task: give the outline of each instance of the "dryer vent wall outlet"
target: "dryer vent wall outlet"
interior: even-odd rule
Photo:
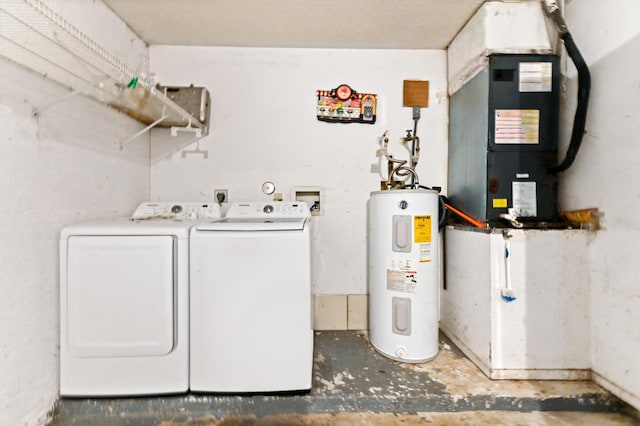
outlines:
[[[228,201],[228,190],[226,189],[214,189],[214,201],[221,204],[222,203],[227,203]]]
[[[312,217],[313,216],[323,215],[323,194],[321,189],[317,187],[298,187],[293,190],[293,197],[295,201],[299,201],[306,202],[310,209]]]

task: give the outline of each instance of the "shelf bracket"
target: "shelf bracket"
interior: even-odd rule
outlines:
[[[185,149],[181,151],[181,158],[184,159],[190,154],[202,155],[203,159],[208,159],[208,150],[204,150],[200,149],[200,147],[199,143],[200,139],[195,139],[196,145],[196,149],[194,150],[187,150]]]
[[[151,129],[167,118],[169,116],[165,114],[158,119],[141,130],[130,137],[124,141],[120,142],[119,145],[120,150],[122,150],[126,144],[127,144],[138,137]]]
[[[194,139],[188,144],[190,145],[195,142],[196,143],[196,150],[181,150],[181,158],[185,159],[188,154],[198,154],[202,155],[204,159],[208,159],[208,150],[200,150],[199,141],[204,137],[202,134],[202,129],[191,126],[191,118],[189,121],[189,125],[185,127],[171,126],[171,136],[175,137],[180,132],[193,132],[195,135]]]
[[[52,102],[33,109],[32,114],[33,117],[37,117],[45,110],[81,93],[95,86],[100,88],[104,88],[104,84],[101,80],[97,82],[91,82],[86,85],[74,90]]]
[[[202,138],[202,129],[193,127],[190,126],[191,122],[190,121],[189,126],[184,127],[172,126],[171,129],[171,136],[174,136],[173,137],[177,136],[178,132],[194,132],[195,134],[195,138],[194,142]]]

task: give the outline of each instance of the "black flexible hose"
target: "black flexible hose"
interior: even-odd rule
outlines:
[[[591,81],[590,72],[586,63],[569,32],[565,32],[561,37],[569,56],[577,69],[578,75],[578,82],[577,105],[575,113],[571,138],[564,160],[559,164],[548,169],[550,173],[559,173],[568,169],[573,163],[576,157],[584,135],[590,93]]]

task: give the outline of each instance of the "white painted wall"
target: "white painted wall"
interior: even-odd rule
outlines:
[[[369,191],[377,189],[379,178],[369,170],[375,161],[376,138],[386,129],[391,130],[393,154],[402,152],[396,140],[412,125],[410,109],[401,107],[402,79],[415,78],[431,80],[431,107],[424,110],[419,128],[423,149],[419,173],[423,184],[445,186],[447,125],[446,68],[444,51],[359,51],[312,49],[258,49],[157,47],[152,50],[152,68],[164,84],[194,84],[207,86],[213,95],[212,133],[198,145],[210,154],[207,160],[196,154],[159,156],[152,170],[151,192],[149,184],[148,145],[144,136],[120,152],[115,144],[142,126],[105,107],[79,97],[49,109],[37,120],[30,117],[32,107],[57,99],[66,90],[9,62],[0,59],[0,129],[0,193],[3,209],[0,279],[0,424],[39,424],[58,395],[57,238],[63,225],[88,218],[126,214],[142,199],[211,199],[213,188],[229,188],[231,201],[267,200],[260,192],[260,183],[270,178],[288,200],[292,186],[322,186],[325,197],[323,216],[316,217],[314,291],[318,293],[365,293],[365,205]],[[597,207],[605,212],[604,229],[598,233],[591,246],[592,328],[592,365],[601,382],[639,408],[640,382],[637,355],[640,351],[638,292],[633,278],[640,272],[633,255],[640,232],[634,213],[640,208],[637,171],[640,96],[637,72],[640,65],[639,4],[634,0],[611,2],[584,0],[567,4],[567,22],[592,69],[593,91],[586,140],[574,167],[565,173],[560,193],[563,209]],[[101,2],[79,2],[72,0],[47,0],[50,5],[86,33],[123,58],[134,62],[145,47]],[[315,90],[332,88],[346,82],[359,91],[379,93],[378,124],[371,126],[357,124],[341,125],[316,122],[314,114]],[[160,130],[154,133],[154,145],[184,144],[185,140],[168,140]],[[566,117],[564,135],[572,119]]]
[[[212,94],[211,134],[199,142],[199,148],[208,152],[208,158],[192,153],[162,157],[152,166],[151,193],[154,200],[185,199],[213,199],[213,188],[228,188],[230,202],[269,200],[261,191],[263,181],[272,180],[285,199],[291,199],[292,188],[298,186],[322,187],[324,197],[321,216],[314,217],[312,285],[316,294],[366,294],[366,203],[370,192],[379,189],[379,176],[371,171],[371,165],[376,163],[377,138],[388,128],[391,136],[390,152],[398,157],[405,153],[399,141],[405,130],[414,128],[411,109],[402,107],[403,79],[422,79],[430,81],[430,108],[423,109],[418,128],[422,149],[418,171],[421,183],[430,186],[446,186],[448,104],[446,94],[446,58],[445,51],[384,50],[270,49],[151,46],[151,68],[163,83],[179,85],[190,83],[207,87]],[[333,88],[347,82],[355,91],[379,94],[377,124],[335,124],[317,121],[315,113],[316,90]],[[171,143],[155,131],[152,135],[152,149]]]
[[[560,189],[560,202],[563,209],[574,209],[596,207],[605,214],[603,221],[604,229],[598,231],[590,247],[592,343],[591,352],[592,367],[599,382],[640,409],[640,293],[637,278],[640,274],[640,264],[637,260],[637,242],[640,238],[640,230],[637,214],[640,209],[640,177],[638,173],[640,153],[640,73],[640,3],[635,0],[619,0],[611,3],[594,0],[568,1],[566,13],[566,21],[582,54],[590,66],[592,78],[592,91],[585,139],[573,167],[564,173]],[[576,82],[575,73],[570,69],[569,74],[575,77],[569,81],[568,107],[564,109],[563,126],[564,140],[568,140],[572,121]]]
[[[36,119],[30,115],[34,107],[48,104],[69,92],[65,88],[0,57],[0,203],[3,213],[0,229],[1,240],[0,249],[0,344],[0,425],[37,425],[43,423],[59,394],[58,303],[58,238],[60,229],[66,224],[90,218],[129,214],[136,204],[149,197],[149,157],[148,138],[136,141],[120,152],[116,143],[143,127],[129,118],[89,99],[78,96],[47,109]],[[51,1],[46,2],[64,16],[81,18],[77,24],[94,37],[99,36],[111,47],[120,44],[119,52],[136,52],[135,59],[146,48],[101,2]]]

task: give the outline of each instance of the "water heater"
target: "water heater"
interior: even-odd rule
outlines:
[[[370,311],[369,326],[371,344],[380,353],[395,360],[407,362],[422,362],[434,358],[438,351],[438,262],[439,258],[438,221],[439,193],[432,190],[388,190],[372,192],[368,204],[368,275]]]

